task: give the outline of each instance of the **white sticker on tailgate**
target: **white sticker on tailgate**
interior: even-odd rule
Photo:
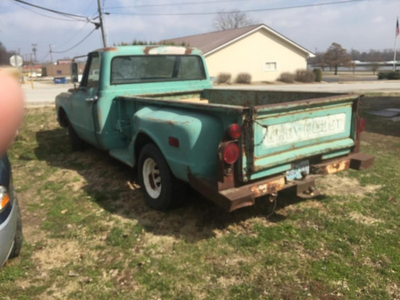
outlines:
[[[264,139],[263,143],[265,147],[280,146],[297,142],[310,140],[313,139],[342,133],[345,131],[346,117],[345,113],[326,116],[304,119],[293,122],[286,123],[267,126],[267,128],[263,127],[263,133]]]

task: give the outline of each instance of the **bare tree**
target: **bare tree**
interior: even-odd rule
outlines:
[[[332,44],[327,50],[324,56],[325,61],[329,66],[334,68],[335,72],[334,74],[337,75],[337,71],[339,66],[343,66],[348,67],[352,61],[351,58],[347,52],[340,44],[336,43],[332,43]]]
[[[368,54],[368,58],[370,62],[370,68],[374,75],[376,72],[382,65],[383,58],[381,53],[379,51],[371,50],[370,50]]]
[[[234,10],[227,12],[223,10],[217,13],[219,14],[215,17],[214,22],[214,28],[218,30],[226,30],[238,28],[248,26],[253,24],[254,23],[252,19],[247,16],[246,13],[236,10]]]
[[[0,65],[8,64],[9,62],[9,56],[7,51],[4,45],[0,42]]]

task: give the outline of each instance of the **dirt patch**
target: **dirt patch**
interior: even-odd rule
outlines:
[[[33,260],[38,262],[38,270],[45,272],[54,269],[58,268],[62,268],[74,261],[78,261],[80,259],[82,250],[78,243],[74,241],[69,241],[60,239],[49,239],[44,247],[33,254],[32,259]],[[93,260],[95,258],[92,256]]]
[[[386,288],[387,293],[390,295],[391,299],[399,299],[400,297],[400,284],[392,282],[388,284]]]
[[[361,186],[358,180],[354,178],[346,177],[340,177],[336,175],[330,175],[317,180],[317,185],[318,189],[323,195],[349,196],[355,196],[361,198],[367,194],[375,192],[382,187],[379,185],[373,185]]]
[[[370,225],[383,222],[382,220],[373,218],[371,217],[365,216],[357,212],[351,212],[348,216],[353,220],[358,223],[361,223],[366,225]]]

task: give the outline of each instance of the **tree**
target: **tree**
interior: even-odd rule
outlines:
[[[219,14],[215,17],[214,22],[214,28],[218,30],[226,30],[238,28],[248,26],[254,23],[252,19],[247,16],[246,13],[237,10],[233,10],[229,12],[226,12],[223,10],[217,13]]]
[[[370,50],[368,54],[367,58],[370,63],[370,68],[373,73],[374,75],[378,69],[382,66],[383,57],[380,51]]]
[[[0,42],[0,65],[4,65],[9,63],[9,58],[8,53],[4,45]]]
[[[351,59],[345,48],[344,50],[340,44],[334,42],[327,50],[324,56],[325,61],[329,66],[334,68],[335,72],[334,74],[337,75],[337,70],[339,66],[349,66],[351,62]]]

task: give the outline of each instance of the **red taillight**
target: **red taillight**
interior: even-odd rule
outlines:
[[[179,148],[179,140],[177,138],[173,137],[169,137],[169,144],[170,146]]]
[[[224,162],[228,164],[232,164],[236,162],[238,160],[240,151],[238,145],[235,143],[230,143],[226,145],[223,150],[223,156]]]
[[[363,132],[365,130],[366,124],[366,120],[363,118],[359,118],[357,127],[357,131],[359,134]]]
[[[241,129],[240,125],[236,124],[231,124],[228,128],[228,134],[230,138],[234,139],[238,139],[241,135]]]

